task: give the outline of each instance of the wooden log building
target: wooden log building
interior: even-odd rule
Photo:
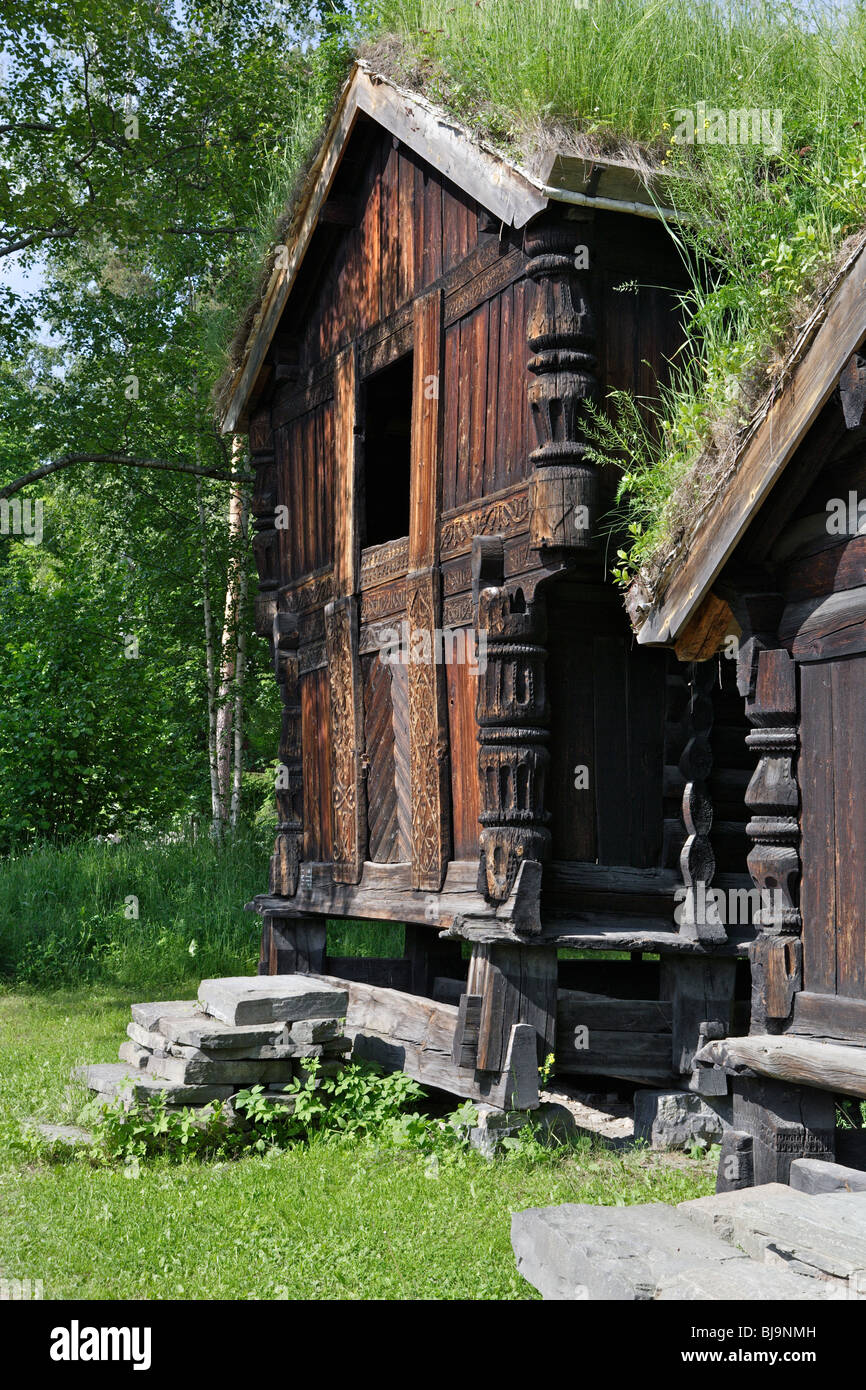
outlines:
[[[222,429],[248,432],[256,479],[257,630],[270,639],[283,706],[277,831],[268,890],[253,903],[262,918],[262,972],[313,971],[352,980],[356,1048],[453,1092],[503,1105],[537,1103],[539,1061],[553,1050],[559,1074],[721,1094],[730,1071],[757,1115],[776,1114],[730,1048],[753,1035],[853,1038],[866,1014],[866,758],[859,730],[866,710],[866,585],[861,537],[832,544],[817,522],[829,485],[846,497],[863,468],[863,373],[854,354],[866,335],[862,261],[854,263],[786,390],[751,432],[741,464],[661,590],[634,586],[628,615],[612,582],[603,522],[615,483],[587,458],[581,405],[618,387],[650,397],[682,340],[678,303],[684,270],[666,225],[665,190],[628,164],[548,151],[531,174],[471,138],[440,111],[357,64],[294,211],[228,391]],[[327,952],[328,918],[391,920],[407,924],[403,960],[338,959]],[[709,886],[721,896],[722,912],[705,910]],[[755,890],[780,888],[767,910]]]

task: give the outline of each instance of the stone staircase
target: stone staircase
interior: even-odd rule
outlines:
[[[161,1094],[169,1108],[202,1107],[217,1101],[228,1103],[239,1090],[262,1084],[265,1096],[281,1106],[293,1104],[284,1091],[290,1081],[309,1075],[305,1062],[316,1057],[319,1077],[336,1074],[353,1046],[343,1030],[349,997],[346,990],[302,974],[211,979],[201,982],[197,1000],[151,1002],[133,1005],[126,1039],[119,1049],[120,1063],[77,1067],[72,1076],[107,1102],[144,1103]]]
[[[812,1193],[773,1183],[679,1203],[675,1208],[656,1203],[630,1207],[604,1207],[572,1204],[527,1210],[513,1215],[511,1239],[520,1273],[549,1300],[716,1301],[753,1298],[804,1301],[866,1298],[866,1192],[846,1190]]]

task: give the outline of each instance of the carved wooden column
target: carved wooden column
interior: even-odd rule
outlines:
[[[588,222],[567,221],[546,217],[527,228],[524,245],[530,258],[526,272],[536,285],[528,326],[528,343],[533,354],[528,367],[536,378],[528,390],[537,446],[529,455],[535,469],[530,484],[531,526],[530,535],[533,546],[582,551],[590,547],[597,513],[598,482],[595,465],[588,461],[581,433],[581,405],[596,393],[593,322],[577,251]]]
[[[337,598],[327,604],[324,615],[331,711],[332,818],[334,879],[338,882],[359,883],[368,845],[365,790],[363,688],[359,651],[359,568],[360,564],[357,431],[358,415],[358,374],[356,350],[349,346],[338,355],[334,373],[335,497],[334,574]]]
[[[502,902],[510,895],[521,862],[545,859],[551,841],[545,804],[545,783],[549,762],[545,670],[546,656],[543,611],[538,604],[526,604],[522,590],[505,586],[503,575],[503,546],[499,537],[475,537],[473,544],[473,579],[479,632],[486,640],[485,658],[479,661],[478,692],[476,707],[481,814],[479,889],[492,902]]]
[[[750,948],[752,971],[752,1032],[781,1032],[790,1015],[794,996],[801,986],[801,917],[799,907],[799,791],[795,771],[798,742],[798,709],[796,667],[787,651],[777,646],[776,631],[782,603],[779,595],[750,595],[743,600],[751,622],[751,635],[741,648],[738,669],[738,686],[746,701],[746,713],[753,728],[745,741],[758,754],[758,764],[747,789],[745,801],[752,815],[746,830],[754,843],[747,859],[750,875],[762,898],[753,920],[760,933]]]
[[[712,765],[710,738],[714,712],[711,693],[715,679],[715,669],[712,662],[695,663],[690,666],[690,698],[685,718],[688,735],[678,768],[685,780],[682,809],[687,836],[680,855],[680,866],[686,893],[680,915],[680,933],[689,939],[710,943],[725,942],[727,933],[709,892],[715,870],[715,859],[709,836],[712,825],[713,810],[706,784]]]
[[[408,668],[410,751],[412,884],[415,889],[438,892],[442,886],[451,850],[449,750],[445,670],[439,659],[439,645],[436,639],[441,617],[441,579],[439,565],[439,521],[441,516],[444,340],[444,300],[442,290],[434,290],[414,303],[414,333],[409,558],[406,588],[410,651],[413,655]],[[430,659],[414,660],[416,651]]]

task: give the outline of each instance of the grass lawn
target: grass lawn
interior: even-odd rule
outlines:
[[[147,1164],[135,1180],[120,1170],[35,1160],[16,1145],[20,1119],[30,1115],[59,1120],[70,1069],[77,1062],[114,1060],[133,1002],[141,993],[95,986],[89,990],[0,995],[0,1270],[6,1277],[42,1279],[45,1299],[283,1299],[529,1299],[536,1294],[517,1274],[509,1242],[509,1213],[528,1206],[568,1201],[606,1204],[681,1200],[713,1190],[712,1164],[633,1151],[615,1154],[583,1142],[567,1155],[531,1160],[512,1155],[491,1163],[472,1153],[439,1163],[437,1172],[416,1152],[316,1143],[269,1157],[249,1157],[226,1163]],[[174,997],[194,996],[198,978],[189,976]]]

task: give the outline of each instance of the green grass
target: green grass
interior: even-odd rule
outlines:
[[[0,861],[0,980],[44,989],[88,981],[158,992],[209,977],[254,973],[259,955],[260,918],[243,910],[245,902],[265,890],[272,832],[245,830],[221,847],[205,836],[172,840],[137,833],[116,844],[87,841],[64,847],[45,846]],[[401,956],[405,929],[398,923],[345,920],[329,922],[328,945],[333,955]],[[131,898],[137,899],[137,917],[129,915]]]
[[[21,1118],[60,1118],[70,1068],[78,1062],[114,1060],[135,992],[96,987],[48,994],[19,991],[0,996],[0,1220],[4,1234],[0,1265],[6,1278],[42,1279],[46,1299],[161,1298],[530,1299],[536,1294],[517,1274],[509,1242],[510,1212],[530,1206],[569,1201],[609,1204],[682,1200],[712,1191],[711,1165],[634,1150],[614,1153],[584,1143],[565,1158],[485,1160],[470,1153],[432,1173],[422,1155],[361,1144],[350,1148],[318,1143],[269,1158],[249,1157],[227,1163],[145,1164],[137,1181],[114,1169],[36,1161],[15,1145]]]

